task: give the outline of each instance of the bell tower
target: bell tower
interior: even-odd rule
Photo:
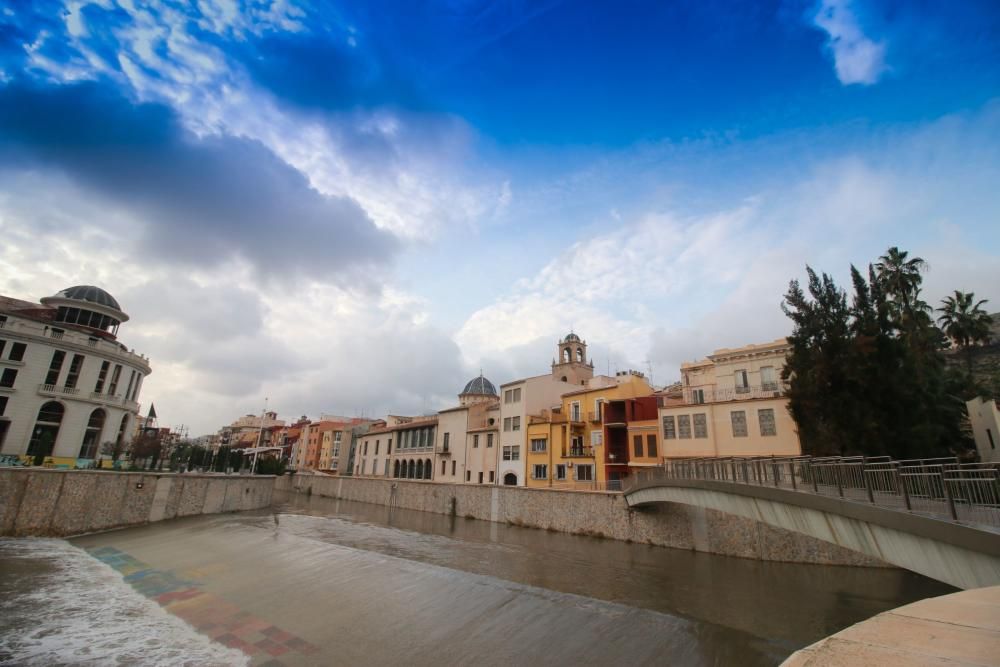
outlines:
[[[557,343],[558,357],[552,361],[552,375],[559,380],[573,384],[583,385],[594,376],[593,364],[587,359],[587,344],[572,332]]]

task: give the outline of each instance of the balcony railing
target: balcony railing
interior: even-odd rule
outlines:
[[[602,415],[600,411],[589,411],[588,414],[588,420],[593,423],[602,423]]]
[[[38,388],[38,392],[45,395],[76,395],[80,392],[75,388],[60,387],[52,384],[41,384]]]
[[[773,382],[754,386],[736,387],[689,389],[684,390],[684,402],[690,405],[752,399],[781,397],[787,390],[787,383]]]
[[[450,455],[451,451],[450,450],[450,444],[445,444],[438,447],[436,451],[440,454],[445,455]]]
[[[564,456],[570,458],[593,458],[594,455],[592,446],[583,446],[581,447],[571,447],[567,450],[564,450]]]

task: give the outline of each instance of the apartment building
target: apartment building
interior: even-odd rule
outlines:
[[[664,457],[799,455],[801,451],[797,430],[787,408],[786,386],[780,378],[790,347],[784,338],[772,342],[717,350],[703,360],[685,363],[681,365],[682,385],[680,395],[675,397],[661,396],[659,411],[659,435]]]

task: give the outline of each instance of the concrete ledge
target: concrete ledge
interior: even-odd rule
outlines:
[[[795,653],[784,662],[782,667],[824,667],[856,665],[906,666],[921,665],[969,665],[994,666],[1000,653],[1000,586],[966,591],[924,600],[883,613],[848,628]]]
[[[275,482],[274,476],[225,476],[143,472],[123,472],[92,470],[55,470],[40,468],[2,468],[0,472],[0,536],[68,536],[164,520],[178,516],[257,509],[270,506]]]

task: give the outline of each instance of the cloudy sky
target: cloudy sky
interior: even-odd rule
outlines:
[[[995,0],[954,2],[843,0],[751,2],[551,2],[431,0],[388,3],[279,0],[67,0],[63,3],[6,2],[0,24],[0,294],[35,300],[72,284],[96,284],[114,294],[133,318],[120,331],[120,340],[151,357],[154,370],[140,399],[155,402],[162,422],[204,433],[262,406],[265,395],[282,415],[418,413],[444,407],[480,368],[496,383],[547,371],[558,338],[572,329],[587,339],[598,370],[649,369],[658,385],[678,378],[678,365],[720,347],[774,339],[790,331],[779,304],[790,279],[803,276],[806,263],[845,279],[850,265],[869,262],[895,244],[927,259],[926,296],[935,305],[950,289],[973,291],[1000,311],[1000,10]]]

